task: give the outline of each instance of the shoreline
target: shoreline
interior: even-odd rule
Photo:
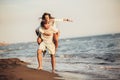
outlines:
[[[62,79],[61,78],[58,74],[50,72],[43,70],[39,70],[27,67],[28,62],[27,64],[26,62],[19,60],[21,59],[15,58],[9,58],[5,59],[0,59],[0,73],[1,71],[0,76],[0,80],[64,80]]]

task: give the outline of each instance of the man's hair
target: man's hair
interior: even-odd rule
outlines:
[[[42,22],[41,20],[41,27],[44,27],[44,24],[47,24],[47,21],[43,20]]]

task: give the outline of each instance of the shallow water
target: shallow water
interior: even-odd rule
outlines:
[[[56,54],[56,70],[58,74],[62,75],[64,79],[69,80],[118,80],[120,79],[119,75],[120,77],[120,34],[116,34],[112,35],[109,35],[95,36],[79,38],[63,39],[62,38],[59,42],[59,46],[58,50]],[[0,46],[0,58],[15,58],[15,57],[27,62],[31,63],[32,64],[27,66],[34,68],[37,68],[38,64],[37,63],[37,57],[36,53],[38,46],[36,42],[28,42],[30,43],[25,43],[13,44],[6,46]],[[43,66],[44,70],[51,71],[51,61],[49,54],[47,53],[43,59]]]

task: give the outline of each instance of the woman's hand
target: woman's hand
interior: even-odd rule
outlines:
[[[63,21],[74,22],[70,19],[63,19]]]

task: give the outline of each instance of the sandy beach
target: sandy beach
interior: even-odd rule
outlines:
[[[49,72],[42,70],[38,70],[30,68],[29,68],[26,66],[28,63],[22,61],[17,58],[10,58],[6,59],[0,59],[0,80],[62,80],[57,78],[60,78],[57,74]]]

